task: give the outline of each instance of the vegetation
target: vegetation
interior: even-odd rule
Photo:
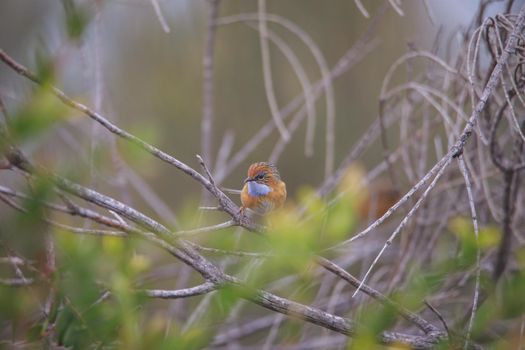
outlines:
[[[464,29],[457,49],[450,48],[457,39],[437,37],[427,49],[412,48],[391,61],[380,81],[370,78],[379,88],[376,118],[360,118],[371,124],[356,136],[348,153],[337,143],[340,126],[354,121],[336,110],[337,79],[343,79],[363,58],[378,55],[378,26],[389,24],[386,16],[409,17],[413,4],[391,0],[377,7],[355,0],[353,10],[368,23],[362,35],[331,68],[322,49],[305,29],[285,17],[270,13],[266,0],[258,0],[255,13],[221,14],[228,1],[209,0],[206,4],[208,14],[202,58],[202,100],[197,99],[202,111],[199,133],[172,127],[163,119],[112,116],[109,72],[103,73],[102,27],[101,18],[111,10],[111,2],[64,0],[60,18],[66,47],[58,50],[24,47],[28,63],[1,49],[0,108],[0,342],[2,348],[95,349],[200,349],[204,348],[289,349],[456,348],[519,349],[525,346],[525,198],[524,194],[525,144],[525,7],[508,0],[491,15],[493,1],[481,1],[472,25]],[[221,97],[236,78],[220,81],[217,64],[230,46],[218,46],[222,26],[241,22],[248,25],[235,31],[256,30],[258,59],[248,69],[258,71],[262,99],[267,110],[262,124],[248,136],[252,124],[259,121],[255,115],[243,118],[222,134]],[[264,217],[239,209],[239,190],[248,164],[265,159],[277,164],[289,189],[286,205]],[[87,95],[69,93],[66,68],[60,66],[67,50],[87,52],[93,64],[93,83]],[[199,139],[200,146],[179,154],[177,147],[164,147],[162,127],[175,139]],[[163,35],[174,35],[162,1],[150,0]],[[300,175],[310,171],[323,177],[320,183],[305,183]],[[315,83],[305,61],[313,59],[320,75]],[[315,167],[302,166],[296,157],[315,158]],[[82,64],[77,62],[73,81],[83,81]],[[289,94],[288,88],[299,94],[282,107],[280,101]],[[12,87],[19,80],[32,85],[22,92]],[[168,174],[163,182],[155,183],[156,173]],[[429,1],[419,5],[429,11]],[[308,54],[296,47],[305,44]],[[286,65],[287,73],[275,74]],[[125,81],[118,90],[129,89]]]

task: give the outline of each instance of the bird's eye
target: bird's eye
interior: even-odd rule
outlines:
[[[256,180],[260,180],[264,179],[265,175],[264,173],[260,173],[256,176]]]

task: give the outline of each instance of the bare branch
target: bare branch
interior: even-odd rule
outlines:
[[[118,227],[126,232],[138,235],[165,249],[173,255],[199,272],[207,281],[217,286],[228,284],[238,289],[242,297],[271,310],[304,320],[311,323],[348,335],[354,334],[355,330],[350,320],[324,312],[318,309],[288,300],[262,290],[254,290],[245,286],[236,278],[225,274],[199,254],[192,244],[171,237],[170,232],[160,224],[132,208],[125,205],[114,199],[56,176],[52,176],[58,186],[66,191],[97,205],[113,211],[160,235],[162,239],[152,233],[137,230],[123,222],[109,219],[103,220],[113,227]],[[402,342],[416,348],[431,348],[443,335],[439,333],[431,333],[423,337],[391,332],[383,332],[379,340],[386,344]],[[92,212],[80,210],[78,207],[77,212],[86,214],[86,217],[90,217]],[[95,214],[92,219],[98,219],[101,215]]]
[[[159,6],[158,0],[150,0],[153,7],[156,15],[162,28],[165,33],[170,33],[170,28],[163,14],[162,15],[162,11],[160,8],[160,4]]]
[[[201,285],[189,288],[177,290],[162,290],[152,289],[143,291],[148,297],[166,299],[174,299],[191,297],[200,295],[208,293],[217,289],[218,285],[210,282],[206,282]]]
[[[228,130],[225,134],[217,155],[213,173],[216,174],[222,169],[222,167],[226,165],[227,160],[230,155],[232,148],[234,144],[234,133],[232,130]]]
[[[445,329],[449,339],[450,339],[451,335],[447,323],[444,318],[438,310],[431,304],[426,300],[424,300],[425,305],[436,315],[441,322],[444,328]]]
[[[353,323],[346,319],[338,316],[332,315],[312,307],[307,307],[299,303],[293,302],[264,291],[257,291],[254,296],[249,298],[253,302],[271,310],[304,320],[313,324],[322,325],[329,329],[351,336],[356,332]],[[403,335],[399,333],[387,332],[383,332],[380,336],[379,342],[387,344],[397,341],[407,344],[413,348],[424,349],[428,349],[434,347],[435,345],[443,335],[440,332],[432,333],[426,336],[421,336]]]
[[[121,201],[66,179],[32,163],[17,149],[6,130],[0,126],[0,137],[5,161],[0,164],[7,178],[19,175],[32,190],[42,176],[51,182],[64,204],[0,185],[0,200],[16,210],[28,213],[34,199],[44,210],[40,219],[64,230],[79,234],[106,235],[126,238],[136,237],[171,254],[183,270],[172,290],[150,289],[143,292],[153,298],[177,299],[170,308],[180,310],[185,297],[204,296],[183,329],[189,329],[193,321],[204,317],[216,290],[230,288],[239,299],[217,334],[227,334],[232,327],[240,330],[252,320],[263,320],[245,329],[252,332],[272,326],[264,347],[274,347],[283,334],[285,315],[325,328],[314,333],[306,323],[296,346],[313,347],[315,337],[340,347],[345,338],[360,330],[356,323],[368,296],[403,318],[395,327],[381,332],[376,339],[385,345],[427,349],[458,340],[467,348],[475,348],[471,335],[476,314],[485,296],[480,291],[480,264],[486,261],[493,265],[493,282],[499,281],[512,257],[514,237],[521,245],[524,241],[516,227],[522,227],[524,208],[521,171],[525,168],[523,126],[518,124],[525,101],[523,94],[525,5],[518,14],[499,15],[484,21],[488,1],[480,5],[479,28],[472,28],[460,39],[467,50],[446,61],[430,53],[413,51],[395,61],[387,73],[381,89],[379,116],[333,172],[333,140],[335,109],[329,111],[331,83],[375,46],[368,30],[329,72],[326,62],[318,63],[323,77],[312,86],[299,59],[285,42],[268,28],[274,23],[305,44],[318,61],[320,50],[304,30],[285,18],[266,13],[266,0],[259,0],[259,12],[217,19],[219,0],[211,0],[203,63],[202,157],[196,156],[202,170],[186,164],[125,130],[101,112],[100,100],[96,100],[94,110],[74,100],[56,87],[45,85],[61,102],[93,120],[110,132],[113,146],[118,137],[182,171],[214,197],[199,210],[213,210],[221,213],[198,213],[216,217],[217,224],[186,230],[167,226],[166,206],[148,202],[163,221],[157,220],[132,207],[125,195]],[[327,250],[341,257],[333,262],[316,255],[312,260],[329,272],[308,265],[308,281],[295,272],[254,289],[248,282],[252,272],[277,255],[271,250],[247,252],[239,244],[227,249],[209,248],[188,240],[183,236],[236,228],[234,235],[240,243],[243,228],[262,234],[266,228],[240,213],[238,206],[227,196],[240,191],[224,189],[219,185],[265,140],[278,128],[274,116],[279,118],[289,137],[306,124],[306,149],[312,145],[312,108],[325,91],[327,99],[325,177],[313,201],[327,201],[308,214],[300,206],[296,212],[302,225],[310,219],[320,226],[319,238],[332,228],[333,220],[346,203],[360,205],[361,193],[350,203],[351,188],[340,183],[350,164],[360,158],[375,141],[399,121],[399,145],[385,153],[386,159],[362,177],[363,183],[382,175],[389,164],[392,173],[403,176],[394,181],[405,194],[388,200],[377,213],[364,218],[360,207],[352,217],[358,232],[348,233]],[[239,21],[258,26],[265,73],[272,79],[268,39],[276,44],[296,71],[302,92],[280,111],[273,86],[265,85],[273,95],[273,108],[269,98],[272,117],[255,135],[241,135],[248,141],[232,155],[233,133],[227,132],[213,163],[213,48],[217,25]],[[478,246],[479,223],[491,223],[493,218],[502,225],[502,238],[498,250],[481,251],[478,247],[476,266],[444,276],[442,285],[427,296],[448,318],[450,309],[444,306],[451,299],[459,309],[473,306],[454,327],[464,327],[465,338],[448,326],[444,317],[428,303],[428,310],[414,312],[380,292],[408,288],[421,263],[423,269],[440,261],[442,252],[434,248],[455,245],[441,235],[450,218],[470,210]],[[40,84],[38,76],[0,50],[0,60],[20,75]],[[243,299],[272,311],[270,318],[255,311],[239,326],[239,313],[246,303]],[[299,284],[318,294],[306,304],[295,302],[295,290]],[[270,158],[277,161],[288,144],[282,137],[276,141]],[[397,86],[393,78],[405,62],[410,80]],[[391,8],[403,15],[401,0],[384,0],[381,10]],[[369,213],[378,185],[367,183],[370,197],[362,196]],[[475,284],[472,298],[457,298],[471,282]],[[390,258],[383,254],[399,236],[401,242]],[[456,157],[461,173],[445,173]],[[365,270],[360,281],[349,273],[359,267]],[[50,297],[44,311],[47,317],[57,300]],[[345,283],[353,285],[358,299],[351,299]],[[369,14],[360,0],[354,3],[365,16]],[[49,267],[55,264],[52,248],[47,254]],[[15,272],[13,281],[27,281],[21,272]],[[194,279],[194,271],[199,274],[196,287],[186,288]],[[402,206],[405,211],[395,222],[391,219]],[[93,222],[103,225],[108,229],[88,229]],[[37,265],[21,266],[12,264],[15,269],[29,268],[36,271]],[[147,277],[159,278],[160,268]],[[426,68],[422,70],[411,59],[422,62]],[[84,228],[78,227],[78,218],[84,219]],[[51,210],[59,213],[51,217],[46,214]],[[79,206],[75,197],[87,202]],[[468,201],[460,200],[465,194],[464,182]],[[170,318],[182,316],[171,311]],[[69,307],[72,303],[66,298],[63,302]],[[0,99],[0,109],[5,112],[5,107]],[[474,132],[478,137],[469,142]],[[494,164],[489,164],[488,151]],[[393,258],[384,264],[378,261]],[[512,9],[513,0],[506,7]],[[519,326],[519,319],[511,322]]]
[[[1,257],[0,259],[0,263],[10,264],[15,265],[22,265],[31,264],[31,261],[28,261],[24,259],[14,256],[11,256],[7,257]]]
[[[202,227],[190,230],[185,230],[177,231],[176,234],[178,236],[182,236],[195,235],[195,234],[212,232],[216,231],[235,226],[235,222],[232,220],[230,220],[225,222],[210,226]]]
[[[333,155],[333,150],[335,142],[334,128],[335,126],[335,111],[334,96],[332,82],[332,77],[324,56],[316,44],[301,28],[291,21],[280,16],[266,13],[263,17],[260,11],[258,14],[243,14],[220,18],[218,23],[223,24],[234,23],[240,21],[259,21],[259,24],[268,21],[274,22],[280,24],[299,37],[312,53],[321,71],[323,77],[319,84],[319,94],[323,88],[326,92],[327,111],[326,150],[325,177],[332,173],[334,160]],[[295,103],[300,104],[300,99],[296,103],[294,99],[285,109],[290,108],[290,113],[296,108]],[[258,138],[251,140],[250,146],[259,140]],[[315,83],[313,95],[317,95]],[[265,128],[264,133],[270,133],[272,129],[266,130]],[[262,129],[260,133],[262,137],[265,137]],[[261,22],[261,16],[265,20]]]
[[[244,215],[240,215],[238,206],[233,203],[226,195],[194,169],[150,144],[122,129],[115,125],[99,114],[91,110],[84,105],[71,99],[64,93],[56,87],[51,87],[51,91],[65,104],[83,113],[99,123],[114,134],[135,144],[157,158],[165,162],[174,166],[202,184],[210,193],[216,197],[223,208],[227,212],[233,217],[235,221],[241,224],[246,228],[250,230],[257,230],[257,227]],[[24,76],[36,83],[41,84],[37,76],[14,60],[0,49],[0,59],[19,74]]]
[[[520,11],[514,30],[510,36],[505,48],[492,72],[480,98],[473,111],[460,136],[444,157],[439,160],[429,172],[415,185],[393,206],[382,216],[364,230],[347,240],[335,246],[334,248],[344,245],[367,234],[377,227],[389,217],[432,177],[448,165],[451,159],[460,155],[463,151],[464,146],[471,135],[474,127],[488,100],[496,88],[502,72],[503,66],[507,61],[517,42],[518,33],[523,29],[525,14],[525,5]]]
[[[206,206],[203,206],[199,207],[199,210],[210,211],[220,211],[223,209],[220,207],[216,206],[212,207]]]
[[[325,258],[319,257],[316,260],[321,266],[338,276],[366,294],[379,301],[384,305],[392,307],[397,312],[406,319],[414,324],[426,333],[439,331],[435,326],[434,326],[419,316],[404,308],[387,297],[369,286],[360,281],[345,270]]]
[[[369,18],[370,16],[368,12],[360,0],[354,0],[354,2],[358,8],[359,10],[365,18]]]
[[[192,244],[196,250],[204,252],[208,252],[218,254],[234,256],[242,257],[261,258],[271,257],[272,255],[268,253],[248,252],[240,251],[225,250],[221,249],[206,247],[205,247],[192,243]]]
[[[285,141],[289,140],[290,136],[280,116],[275,94],[271,70],[270,56],[268,42],[267,40],[268,36],[266,18],[266,0],[258,0],[258,18],[260,39],[260,43],[265,90],[267,99],[273,120],[281,136]]]
[[[180,226],[176,216],[166,202],[164,202],[148,183],[135,171],[126,164],[125,164],[123,169],[124,175],[130,184],[140,195],[156,214],[160,216],[164,221],[178,229]]]
[[[312,87],[303,65],[295,53],[285,41],[273,31],[267,30],[268,37],[280,50],[289,62],[290,66],[293,70],[298,79],[301,86],[305,103],[305,109],[307,117],[307,128],[305,142],[305,154],[309,156],[313,155],[313,143],[315,128],[315,104]],[[278,144],[285,145],[291,140],[279,139]],[[288,128],[290,134],[296,129],[291,126],[295,123],[293,120]],[[276,161],[273,157],[273,151],[270,157],[270,161],[275,163]],[[259,28],[254,25],[250,25],[250,27],[258,30]]]
[[[196,155],[197,158],[207,177],[209,182],[216,188],[214,180],[210,171],[205,164],[203,159],[200,155]],[[221,190],[216,189],[219,191]]]
[[[410,218],[412,216],[422,203],[436,184],[439,179],[442,175],[449,164],[452,158],[448,158],[447,162],[444,163],[443,166],[436,175],[434,179],[427,188],[415,204],[408,213],[403,219],[385,243],[383,247],[374,260],[365,274],[361,282],[361,284],[354,293],[353,296],[354,298],[366,280],[368,276],[386,249],[391,245],[393,241],[401,231],[404,227]]]
[[[398,4],[397,0],[388,0],[388,1],[392,7],[399,16],[404,16],[404,13],[400,6],[400,4]]]
[[[21,279],[18,278],[14,279],[0,279],[0,285],[4,286],[15,287],[22,287],[32,285],[36,282],[34,279],[29,278],[25,278]]]
[[[472,188],[467,168],[466,169],[465,163],[461,155],[458,159],[460,169],[465,181],[465,183],[471,214],[474,231],[476,246],[476,278],[474,294],[469,322],[467,330],[466,337],[464,345],[464,349],[468,348],[469,343],[474,320],[477,309],[478,301],[479,297],[480,281],[480,258],[479,235],[478,221],[476,212],[475,203],[473,195]]]
[[[202,118],[201,127],[201,151],[204,158],[207,162],[211,164],[213,137],[214,105],[214,52],[217,26],[216,22],[218,14],[220,0],[208,0],[209,10],[207,29],[206,40],[203,58],[203,83],[202,87],[203,95]]]

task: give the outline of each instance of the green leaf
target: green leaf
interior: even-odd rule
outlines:
[[[65,19],[67,32],[70,38],[74,40],[80,40],[89,22],[89,17],[88,13],[85,8],[76,5],[74,0],[62,0],[63,5],[65,13]]]
[[[10,124],[10,134],[14,143],[18,144],[32,140],[41,135],[57,123],[65,120],[67,109],[52,93],[50,89],[45,87],[40,87],[35,92],[33,96],[24,104],[20,108],[14,115]]]

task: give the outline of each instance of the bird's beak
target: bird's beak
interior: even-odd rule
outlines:
[[[244,183],[246,183],[254,180],[253,179],[252,177],[248,177],[244,180]]]

